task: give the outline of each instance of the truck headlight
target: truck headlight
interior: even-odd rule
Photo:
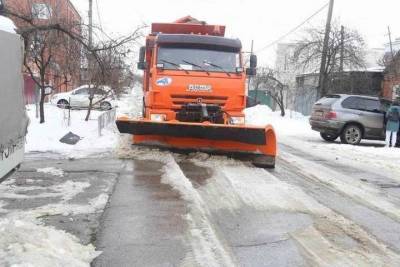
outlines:
[[[150,120],[153,121],[162,122],[160,121],[165,121],[166,119],[166,115],[164,114],[151,114],[150,116]]]
[[[229,122],[230,120],[230,124],[236,125],[245,124],[245,117],[230,117]]]

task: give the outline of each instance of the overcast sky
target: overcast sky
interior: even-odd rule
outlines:
[[[144,23],[149,25],[153,22],[171,22],[186,15],[190,15],[198,19],[203,20],[210,24],[221,24],[227,26],[227,36],[240,38],[246,50],[250,50],[251,39],[255,41],[254,46],[256,51],[277,39],[295,27],[327,3],[327,0],[235,0],[138,0],[93,0],[94,4],[95,18],[96,23],[99,23],[99,16],[102,27],[109,33],[124,34],[132,32],[135,27]],[[400,7],[400,0],[383,0],[379,1],[365,0],[335,0],[334,19],[339,19],[343,25],[358,29],[365,39],[369,48],[381,47],[388,41],[387,26],[391,27],[393,39],[400,36],[400,21],[399,17]],[[287,42],[299,40],[304,29],[308,27],[324,24],[328,9],[326,8],[308,23],[294,33],[285,38],[282,42]],[[265,64],[274,65],[276,45],[258,53],[259,61]],[[88,0],[71,0],[82,15],[86,19],[88,7]]]

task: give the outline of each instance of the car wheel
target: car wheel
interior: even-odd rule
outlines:
[[[100,109],[103,110],[110,110],[112,107],[110,103],[108,102],[102,102],[100,105]]]
[[[320,136],[326,141],[331,142],[335,141],[338,137],[338,135],[337,134],[321,133],[320,132]]]
[[[340,136],[341,142],[347,144],[356,145],[360,143],[362,138],[362,131],[361,127],[357,125],[351,124],[352,125],[347,125],[343,130]]]
[[[57,107],[64,109],[68,108],[69,106],[69,104],[67,100],[63,99],[59,100],[57,103]]]

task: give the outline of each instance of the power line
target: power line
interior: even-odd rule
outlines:
[[[310,20],[317,15],[326,8],[329,4],[329,2],[328,2],[320,8],[314,13],[302,22],[287,33],[283,35],[276,40],[268,44],[262,48],[256,51],[256,53],[258,53],[278,43],[297,30]]]
[[[96,5],[97,15],[99,23],[100,29],[103,29],[102,25],[101,16],[100,18],[100,13],[99,9],[98,0],[96,0]]]

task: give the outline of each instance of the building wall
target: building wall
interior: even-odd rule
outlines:
[[[382,93],[385,98],[390,99],[396,99],[400,100],[400,52],[398,52],[395,56],[393,60],[388,65],[385,70],[385,75],[384,80],[382,84]]]
[[[386,75],[384,81],[383,80],[382,91],[383,97],[388,99],[392,99],[396,98],[395,93],[396,90],[400,90],[397,88],[400,88],[400,76],[388,75]]]

